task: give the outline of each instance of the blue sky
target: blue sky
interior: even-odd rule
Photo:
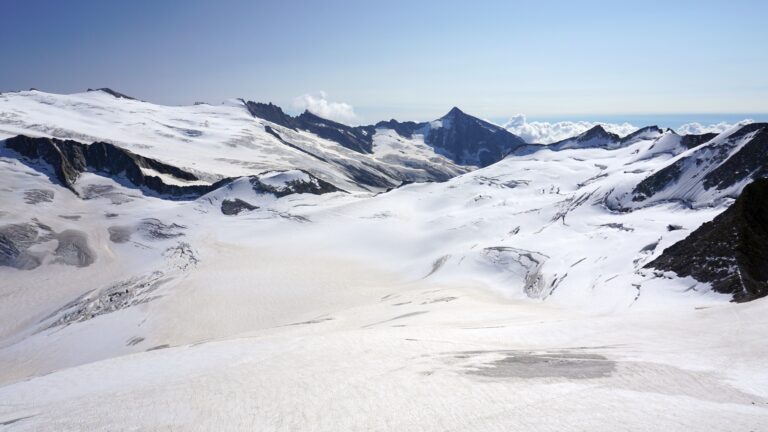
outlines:
[[[86,88],[107,86],[139,98],[163,104],[187,104],[197,101],[219,102],[232,97],[274,102],[289,109],[299,107],[296,98],[305,95],[349,104],[360,122],[389,118],[422,120],[436,118],[455,105],[485,118],[500,119],[517,113],[550,118],[689,113],[768,113],[768,27],[765,23],[767,1],[445,1],[162,1],[62,1],[4,0],[0,6],[2,21],[0,28],[0,92],[34,87],[51,92],[77,92]]]

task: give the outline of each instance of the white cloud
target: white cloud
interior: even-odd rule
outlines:
[[[720,133],[737,125],[744,125],[754,122],[750,119],[746,119],[734,124],[723,122],[715,124],[703,125],[697,122],[685,124],[676,129],[677,133],[682,135],[691,134],[701,134],[713,132]]]
[[[580,134],[588,130],[597,125],[601,125],[608,131],[623,136],[628,135],[639,128],[629,123],[617,124],[597,122],[577,121],[564,121],[555,123],[534,121],[529,123],[524,114],[517,114],[510,119],[503,127],[530,143],[548,144],[572,137]]]
[[[607,130],[620,136],[626,136],[639,128],[627,122],[620,124],[582,121],[542,122],[536,121],[528,122],[524,114],[516,114],[503,127],[522,138],[529,143],[549,144],[578,135],[599,124]],[[675,129],[679,135],[693,134],[701,134],[711,132],[719,133],[738,125],[750,124],[754,120],[746,119],[736,123],[729,123],[723,122],[705,125],[700,123],[687,123]]]
[[[306,94],[296,97],[293,102],[294,107],[299,110],[307,110],[312,113],[323,118],[345,123],[353,121],[357,117],[352,106],[349,104],[341,102],[334,102],[328,101],[326,92],[321,91],[316,94]]]

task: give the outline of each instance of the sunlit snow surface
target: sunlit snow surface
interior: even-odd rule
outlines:
[[[251,116],[241,102],[236,100],[220,105],[199,104],[192,106],[162,106],[135,100],[119,99],[101,91],[64,95],[32,91],[0,94],[0,139],[20,134],[68,139],[84,142],[105,141],[132,151],[197,173],[203,178],[215,180],[225,177],[252,175],[269,170],[302,169],[345,190],[372,189],[363,187],[351,178],[353,173],[377,176],[395,187],[404,179],[411,181],[424,180],[438,172],[446,178],[468,171],[465,167],[459,166],[425,146],[421,137],[412,140],[385,133],[373,139],[383,149],[399,148],[396,152],[385,150],[370,155],[362,154],[307,132],[289,129]],[[267,131],[266,125],[281,136],[285,143]]]
[[[624,213],[610,211],[603,205],[612,190],[638,182],[676,156],[641,140],[625,148],[547,151],[512,158],[442,183],[412,184],[381,194],[356,191],[282,196],[256,193],[243,179],[194,201],[171,201],[150,197],[91,172],[77,180],[82,199],[7,154],[0,158],[0,226],[30,224],[47,233],[27,251],[40,262],[32,271],[0,266],[0,425],[8,430],[424,430],[519,431],[606,430],[763,430],[768,428],[768,339],[762,330],[768,323],[765,299],[738,305],[690,279],[660,277],[640,268],[728,205],[692,209],[670,201]],[[121,118],[136,152],[219,176],[263,173],[274,182],[301,181],[304,174],[273,163],[272,156],[253,151],[254,170],[218,159],[251,154],[225,144],[235,123],[254,137],[264,130],[230,107],[197,106],[178,109],[215,111],[204,133],[221,134],[221,141],[161,137],[144,127],[130,128],[130,121],[155,122],[138,114]],[[95,261],[80,267],[64,262],[55,237],[68,230],[83,233]],[[220,201],[238,198],[259,208],[233,216],[222,215]],[[99,139],[123,136],[94,121],[93,129],[76,129]],[[2,128],[9,135],[29,131],[29,124],[14,130],[7,121]],[[403,144],[374,141],[385,154]]]

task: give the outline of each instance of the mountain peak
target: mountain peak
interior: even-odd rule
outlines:
[[[598,124],[581,134],[581,136],[586,138],[587,139],[598,136],[607,135],[608,133],[603,127],[603,126]]]
[[[441,153],[447,155],[455,162],[464,165],[487,166],[500,160],[516,148],[525,144],[522,139],[501,127],[467,114],[458,108],[454,106],[447,114],[435,121],[426,124],[427,133],[425,137],[425,143],[435,148],[439,148]]]
[[[598,124],[586,131],[574,137],[565,139],[551,144],[549,144],[549,148],[558,150],[576,148],[614,148],[620,141],[620,137],[613,133],[606,131],[603,126]]]
[[[605,130],[603,126],[598,124],[586,131],[579,135],[576,139],[579,142],[583,142],[595,140],[604,140],[603,146],[610,142],[617,141],[620,139],[618,135],[609,132]]]
[[[468,115],[458,108],[458,107],[455,106],[451,108],[451,110],[442,118],[450,117],[454,117],[462,115],[463,116]]]
[[[656,138],[664,133],[662,129],[655,125],[643,127],[621,138],[621,143],[628,143],[636,141],[636,140]]]

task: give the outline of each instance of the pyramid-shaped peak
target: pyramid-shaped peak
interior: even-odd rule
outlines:
[[[594,126],[585,132],[584,134],[587,135],[608,134],[607,133],[603,126],[598,124]]]
[[[614,138],[615,136],[604,129],[604,127],[600,125],[596,125],[578,136],[578,140],[581,141],[591,140],[597,138]]]
[[[458,108],[459,107],[454,106],[444,117],[453,117],[462,115],[466,115],[463,111]]]

